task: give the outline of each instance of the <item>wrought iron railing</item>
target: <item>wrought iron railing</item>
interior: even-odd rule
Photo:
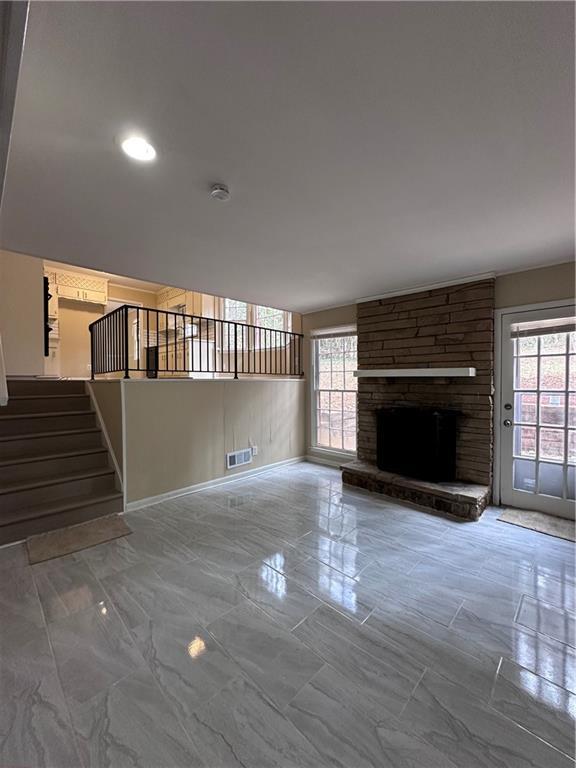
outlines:
[[[162,375],[210,378],[219,375],[230,375],[236,378],[242,375],[302,376],[302,334],[236,322],[128,305],[123,305],[92,323],[89,327],[91,338],[91,364],[92,378],[99,375],[121,373],[127,378],[136,371],[152,379]]]

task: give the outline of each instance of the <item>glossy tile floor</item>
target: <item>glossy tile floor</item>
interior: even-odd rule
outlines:
[[[0,549],[0,766],[106,768],[199,766],[387,768],[553,768],[572,765],[576,707],[574,545],[497,521],[497,510],[488,510],[479,524],[454,522],[343,488],[337,471],[309,464],[301,464],[128,514],[132,536],[29,568],[21,545]]]

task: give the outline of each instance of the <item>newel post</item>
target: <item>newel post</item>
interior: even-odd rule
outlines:
[[[95,352],[94,329],[92,325],[89,326],[90,336],[90,350],[91,360],[90,364],[91,374],[91,380],[94,381],[95,373],[95,359],[96,357]]]

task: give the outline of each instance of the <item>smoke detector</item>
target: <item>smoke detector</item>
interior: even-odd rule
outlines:
[[[229,189],[226,185],[222,184],[213,184],[211,188],[210,194],[212,198],[221,201],[227,201],[230,197],[230,193]]]

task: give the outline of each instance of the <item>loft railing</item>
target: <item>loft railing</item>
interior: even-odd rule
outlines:
[[[128,379],[131,373],[142,373],[153,379],[162,374],[200,378],[212,378],[216,375],[230,375],[237,379],[240,375],[302,376],[302,334],[230,321],[128,305],[124,305],[90,324],[92,378],[98,375],[121,373]]]

